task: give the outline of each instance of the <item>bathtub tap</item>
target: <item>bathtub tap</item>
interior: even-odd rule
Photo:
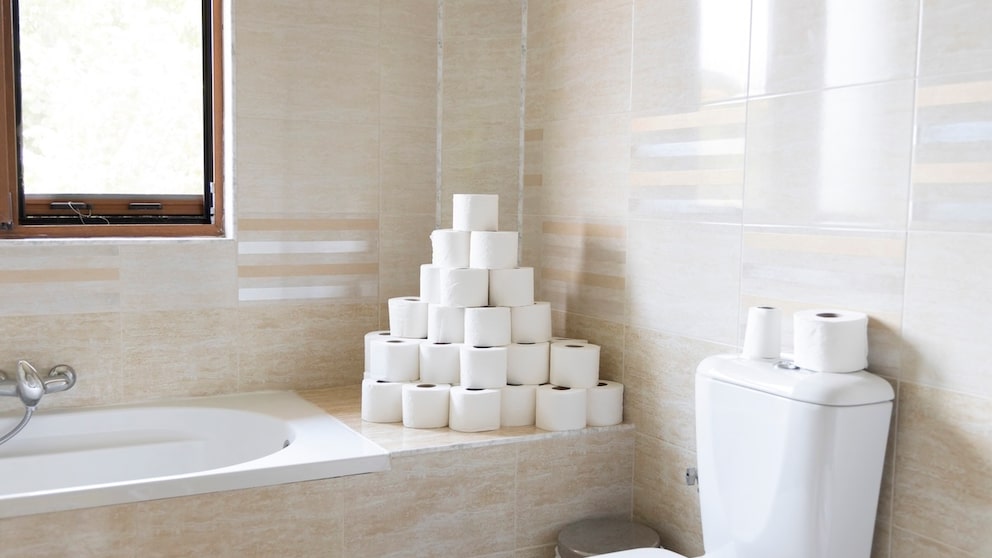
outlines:
[[[25,360],[18,361],[16,378],[8,380],[6,372],[0,371],[0,396],[7,396],[18,397],[24,405],[24,414],[20,422],[7,432],[0,436],[0,446],[18,434],[29,422],[36,408],[45,394],[64,391],[73,387],[76,381],[76,374],[72,367],[63,364],[57,365],[50,370],[46,378],[42,379],[35,368]]]

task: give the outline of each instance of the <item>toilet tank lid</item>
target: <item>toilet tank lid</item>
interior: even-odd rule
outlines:
[[[725,354],[707,357],[697,366],[697,376],[704,377],[761,391],[799,401],[826,406],[859,406],[891,401],[894,397],[894,392],[890,384],[880,377],[865,371],[841,374],[809,371],[804,369],[791,369],[775,365],[782,360],[746,360],[738,354]]]

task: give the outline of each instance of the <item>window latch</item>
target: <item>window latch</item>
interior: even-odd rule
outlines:
[[[132,202],[128,204],[128,209],[132,211],[145,211],[162,210],[163,207],[161,203],[155,202]]]

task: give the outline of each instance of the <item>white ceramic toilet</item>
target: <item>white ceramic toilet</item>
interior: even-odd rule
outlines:
[[[888,382],[866,371],[842,374],[822,373],[795,368],[790,362],[744,360],[738,355],[719,355],[704,359],[697,368],[695,389],[698,474],[705,558],[869,558],[870,552],[894,392]],[[681,554],[656,548],[628,550],[600,556],[618,558],[683,558]]]

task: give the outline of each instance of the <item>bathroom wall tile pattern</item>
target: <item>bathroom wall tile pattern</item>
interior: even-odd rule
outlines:
[[[703,553],[698,492],[697,487],[687,486],[684,479],[686,467],[695,467],[696,459],[695,453],[659,440],[649,435],[637,433],[634,471],[634,507],[633,520],[645,523],[660,533],[662,547],[687,556],[699,556]]]
[[[623,297],[625,278],[626,255],[624,245],[626,232],[623,226],[612,222],[599,222],[545,220],[542,224],[539,299],[551,302],[553,309],[573,312],[615,322],[622,322],[624,318]]]
[[[920,75],[926,77],[942,74],[988,71],[992,59],[992,37],[988,32],[987,22],[992,20],[992,5],[980,0],[922,0],[922,8],[919,71]]]
[[[120,247],[111,245],[72,246],[66,245],[24,243],[0,246],[0,261],[4,262],[0,275],[0,306],[5,316],[54,315],[120,311],[121,306],[120,281]],[[68,283],[73,288],[65,288]]]

